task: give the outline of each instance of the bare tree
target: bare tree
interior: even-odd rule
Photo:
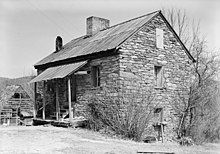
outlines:
[[[180,103],[178,106],[174,106],[175,110],[179,113],[179,126],[177,130],[178,137],[181,137],[185,135],[189,135],[196,140],[199,138],[197,137],[205,134],[196,133],[195,129],[198,129],[198,125],[203,124],[207,121],[207,117],[211,121],[219,119],[219,114],[218,110],[212,108],[217,102],[215,98],[217,94],[218,90],[217,83],[215,80],[216,75],[219,69],[219,61],[217,56],[207,48],[207,43],[205,37],[202,37],[200,31],[200,25],[198,21],[197,23],[193,20],[190,21],[187,17],[186,12],[179,9],[164,10],[163,11],[168,20],[190,52],[197,61],[192,65],[192,74],[194,78],[190,84],[188,93],[189,97],[188,99],[179,91],[177,100],[178,99]],[[205,132],[208,128],[199,128],[201,129],[200,133]],[[188,85],[184,85],[186,86],[182,88],[187,88]],[[190,80],[188,79],[182,79],[185,80]]]

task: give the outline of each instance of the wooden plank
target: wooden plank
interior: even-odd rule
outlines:
[[[86,71],[79,71],[73,74],[80,75],[84,75],[89,73]]]
[[[45,119],[45,111],[46,97],[46,92],[45,85],[45,81],[43,81],[43,104],[42,117],[44,121]]]
[[[141,152],[140,151],[136,153],[147,154],[176,154],[173,152],[155,152],[149,151],[151,152],[145,152],[147,151]]]
[[[36,106],[37,100],[37,82],[34,82],[34,110],[33,115],[34,113],[34,118],[36,118],[37,112]]]
[[[162,144],[164,141],[164,135],[163,128],[164,130],[163,125],[163,110],[165,109],[162,109],[161,114],[161,120],[160,118],[161,124],[160,123],[161,127],[161,132]]]
[[[28,98],[12,98],[8,100],[11,101],[21,101],[19,100],[24,101],[30,101],[32,99]]]
[[[68,77],[68,96],[69,110],[69,121],[72,122],[73,120],[72,106],[71,103],[71,84],[70,77]]]
[[[58,80],[56,80],[56,120],[59,120],[60,113],[59,106],[59,93]]]

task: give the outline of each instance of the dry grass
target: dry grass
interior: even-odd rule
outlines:
[[[209,144],[202,146],[180,147],[179,145],[172,143],[163,144],[159,143],[150,144],[142,143],[138,143],[133,141],[127,140],[115,139],[92,131],[79,129],[51,127],[36,126],[26,127],[22,126],[18,127],[12,126],[10,127],[0,127],[0,153],[13,153],[19,154],[28,153],[49,153],[47,154],[62,153],[87,154],[89,153],[100,154],[106,153],[110,154],[134,154],[138,151],[163,151],[179,153],[196,153],[201,154],[219,153],[220,149],[219,144]]]

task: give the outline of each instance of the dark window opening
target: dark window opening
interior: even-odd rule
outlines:
[[[98,66],[93,66],[92,69],[92,85],[95,87],[99,87],[100,85],[100,67]]]
[[[163,85],[163,77],[162,66],[154,66],[155,77],[156,87],[162,87]]]
[[[163,120],[163,108],[155,108],[154,111],[154,115],[156,123],[157,122],[162,122]]]
[[[20,98],[20,94],[19,93],[15,93],[13,96],[13,98]]]
[[[49,92],[54,93],[55,92],[54,89],[55,89],[54,84],[55,86],[54,82],[50,81],[49,81],[45,84],[47,84],[47,89],[45,89]]]

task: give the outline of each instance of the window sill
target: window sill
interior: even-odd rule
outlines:
[[[94,90],[102,90],[102,87],[100,86],[96,86],[98,87],[92,87],[89,89]]]
[[[154,87],[154,89],[159,90],[163,90],[167,88],[165,87]]]

